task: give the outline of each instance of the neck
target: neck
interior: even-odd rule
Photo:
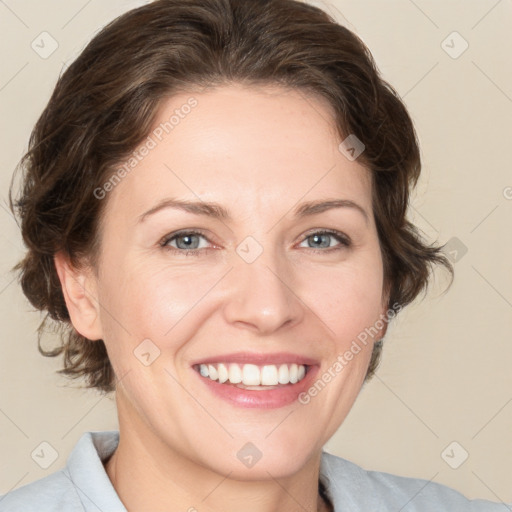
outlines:
[[[183,456],[166,444],[144,425],[134,425],[133,414],[130,418],[130,425],[125,424],[120,414],[120,440],[117,449],[105,465],[106,471],[118,495],[128,511],[149,510],[153,512],[195,512],[199,511],[224,512],[273,512],[277,510],[281,512],[291,512],[300,509],[311,511],[326,512],[332,510],[320,496],[318,487],[321,451],[295,474],[282,478],[276,479],[270,476],[268,480],[235,480],[226,475],[222,475]]]

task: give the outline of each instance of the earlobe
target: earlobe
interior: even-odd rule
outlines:
[[[385,320],[383,321],[384,325],[381,331],[381,333],[379,339],[380,340],[382,340],[385,336],[387,331],[388,325],[388,319],[387,310],[385,310],[382,315],[382,316]]]
[[[69,256],[62,251],[54,254],[54,262],[59,279],[66,304],[73,327],[83,336],[90,340],[98,340],[103,338],[100,317],[100,308],[97,293],[96,279],[91,268],[77,269],[70,263]]]
[[[383,320],[383,324],[384,324],[380,334],[379,339],[380,340],[384,338],[387,332],[388,324],[391,319],[390,320],[389,315],[390,309],[388,308],[389,300],[389,292],[387,291],[383,295],[384,299],[382,303],[382,307],[383,307],[381,315],[381,317]]]

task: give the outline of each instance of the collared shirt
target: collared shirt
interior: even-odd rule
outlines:
[[[368,471],[351,462],[323,451],[321,456],[320,477],[336,512],[506,512],[512,505],[481,500],[470,500],[451,488],[426,480],[398,476],[382,472]],[[117,448],[119,440],[119,431],[95,431],[84,433],[69,456],[65,467],[45,477],[11,491],[0,497],[0,512],[127,512],[106,473],[103,463]]]

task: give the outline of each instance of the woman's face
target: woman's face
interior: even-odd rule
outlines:
[[[360,334],[380,321],[386,309],[381,255],[372,211],[370,175],[357,161],[350,161],[340,150],[329,106],[301,92],[275,88],[246,88],[232,84],[200,93],[175,95],[163,105],[150,138],[142,145],[121,180],[99,200],[107,201],[101,232],[101,247],[97,277],[88,285],[98,300],[97,330],[104,340],[119,383],[116,395],[121,429],[129,430],[141,441],[222,474],[243,479],[277,477],[292,474],[320,450],[346,417],[364,381],[375,337],[362,344]],[[235,382],[244,376],[249,390],[228,382],[213,381],[216,373]],[[301,378],[305,364],[306,375],[297,383],[273,384]],[[251,388],[264,376],[264,389]],[[336,207],[320,204],[333,201],[345,201]]]

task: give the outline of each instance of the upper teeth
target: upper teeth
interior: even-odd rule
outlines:
[[[234,363],[226,364],[221,363],[217,364],[199,364],[199,373],[204,377],[208,377],[213,380],[217,380],[221,383],[228,381],[233,384],[241,383],[248,386],[287,384],[289,383],[294,384],[303,379],[306,373],[306,366],[294,364],[269,365],[259,366],[252,364],[247,364],[241,365]]]

